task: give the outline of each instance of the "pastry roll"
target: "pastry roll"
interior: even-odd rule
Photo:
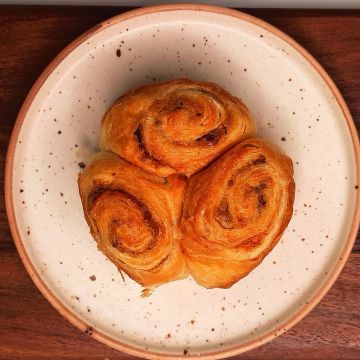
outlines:
[[[182,174],[189,176],[200,170],[239,141],[253,135],[255,128],[254,122],[244,104],[237,98],[232,96],[216,84],[195,81],[184,79],[170,81],[144,86],[119,98],[105,114],[102,121],[100,141],[100,147],[104,150],[111,151],[148,172],[164,177],[174,174]]]
[[[174,175],[166,179],[147,173],[135,166],[125,161],[116,155],[108,152],[101,152],[95,156],[84,172],[80,174],[78,180],[80,195],[82,201],[85,217],[90,227],[91,232],[98,245],[99,249],[120,269],[127,273],[130,277],[145,287],[154,287],[170,281],[186,277],[188,272],[179,244],[179,224],[186,183],[182,176]]]
[[[228,288],[255,268],[277,243],[291,218],[294,198],[293,166],[290,158],[268,143],[259,139],[249,139],[237,145],[221,157],[206,169],[190,178],[184,204],[181,226],[183,233],[183,247],[186,255],[190,273],[199,284],[207,288]]]

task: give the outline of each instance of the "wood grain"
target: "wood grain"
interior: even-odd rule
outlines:
[[[25,270],[17,254],[9,229],[6,216],[3,192],[5,158],[8,141],[20,106],[31,86],[43,69],[60,50],[72,40],[93,25],[127,9],[112,7],[46,7],[2,6],[0,12],[0,189],[0,264],[0,359],[134,359],[134,357],[110,349],[77,330],[56,312],[35,287]],[[360,235],[357,241],[345,269],[331,290],[317,307],[302,321],[284,335],[261,347],[232,359],[358,359],[360,352],[360,284],[359,280],[360,266]],[[349,106],[358,129],[360,125],[360,11],[245,10],[278,27],[294,38],[314,55],[325,68],[338,86]]]

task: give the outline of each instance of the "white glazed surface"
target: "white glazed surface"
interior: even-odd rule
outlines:
[[[46,285],[66,307],[96,330],[124,343],[148,350],[176,355],[200,353],[223,349],[255,339],[284,322],[305,305],[321,286],[338,260],[348,234],[355,204],[356,169],[350,135],[342,111],[321,77],[300,54],[282,39],[249,22],[220,14],[180,10],[140,16],[110,26],[93,35],[66,57],[45,82],[33,101],[21,129],[15,154],[13,185],[16,221],[27,253]],[[251,274],[227,290],[208,290],[200,287],[190,278],[159,287],[150,297],[140,298],[141,287],[129,278],[124,282],[114,265],[97,249],[84,219],[76,181],[81,162],[86,164],[98,145],[100,120],[107,107],[126,91],[149,82],[168,79],[182,77],[215,82],[246,102],[256,121],[258,135],[278,144],[294,161],[296,196],[293,217],[279,244]]]

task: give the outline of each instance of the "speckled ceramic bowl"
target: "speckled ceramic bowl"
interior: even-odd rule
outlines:
[[[53,305],[71,322],[95,338],[115,348],[144,357],[162,359],[198,356],[209,359],[224,357],[251,349],[281,334],[308,313],[324,295],[336,278],[344,264],[352,246],[359,222],[358,162],[359,142],[350,114],[338,90],[320,65],[302,48],[290,38],[265,22],[237,11],[207,6],[189,5],[172,5],[145,8],[122,14],[91,29],[63,50],[44,72],[31,90],[19,114],[10,144],[6,174],[6,196],[9,219],[16,245],[27,269],[37,286]],[[279,244],[251,274],[227,290],[201,288],[190,278],[160,287],[150,297],[140,298],[141,287],[127,277],[124,282],[114,266],[96,247],[83,216],[76,180],[78,172],[98,146],[100,120],[107,107],[123,93],[144,83],[182,77],[216,82],[231,93],[243,99],[255,117],[259,135],[277,144],[293,159],[297,186],[294,216]]]

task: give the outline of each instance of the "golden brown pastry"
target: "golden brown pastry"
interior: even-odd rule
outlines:
[[[178,228],[186,183],[184,178],[178,175],[171,176],[167,179],[150,174],[125,161],[116,155],[108,152],[102,152],[97,154],[78,179],[79,188],[85,216],[93,236],[97,242],[99,249],[120,269],[124,271],[137,282],[147,287],[154,287],[170,281],[186,277],[188,273],[185,260],[181,252],[179,244],[180,233]]]
[[[277,149],[265,141],[258,139],[249,139],[237,145],[225,154],[205,170],[191,177],[186,195],[181,223],[184,238],[182,244],[186,254],[190,273],[199,284],[208,288],[228,288],[255,268],[276,244],[284,231],[292,215],[292,209],[294,198],[294,186],[292,160]]]
[[[125,95],[118,99],[103,117],[100,141],[101,149],[111,151],[148,172],[163,177],[178,173],[189,176],[201,169],[238,142],[253,135],[255,128],[254,123],[245,105],[237,98],[232,96],[216,84],[200,82],[184,79],[170,81],[144,86]]]

